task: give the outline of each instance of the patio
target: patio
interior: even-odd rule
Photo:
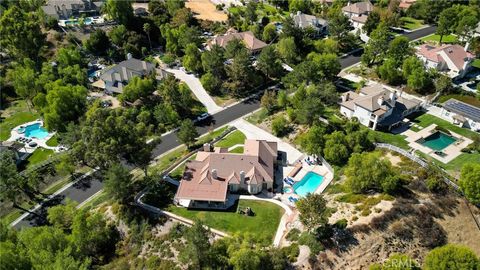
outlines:
[[[412,148],[430,156],[446,164],[462,154],[461,150],[466,147],[474,141],[466,137],[452,131],[448,130],[449,136],[455,139],[455,141],[441,150],[435,150],[429,147],[422,144],[421,141],[435,133],[441,131],[441,129],[437,129],[437,125],[435,123],[416,132],[410,129],[401,134],[406,136],[405,140],[409,143],[408,145]],[[438,153],[442,153],[442,155],[436,154]]]

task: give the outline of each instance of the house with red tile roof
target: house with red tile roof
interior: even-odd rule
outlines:
[[[265,190],[272,189],[274,181],[274,168],[277,158],[277,143],[263,140],[254,140],[246,139],[244,145],[244,154],[233,153],[229,153],[228,149],[216,147],[213,152],[209,151],[209,147],[197,153],[195,160],[187,161],[184,173],[174,199],[176,204],[186,207],[193,208],[227,208],[234,203],[234,198],[228,195],[232,193],[245,192],[251,194],[257,194]]]
[[[261,40],[257,39],[251,31],[242,32],[238,32],[238,31],[232,28],[227,31],[224,35],[214,37],[207,42],[207,49],[210,49],[214,45],[218,45],[221,47],[226,48],[227,44],[232,40],[237,39],[243,41],[245,46],[252,54],[259,53],[263,48],[267,46],[267,44]]]
[[[464,49],[465,48],[457,44],[451,45],[452,44],[447,44],[440,46],[436,46],[428,44],[424,44],[416,47],[416,54],[424,63],[426,68],[433,68],[447,73],[452,78],[462,78],[468,71],[474,58],[474,55]]]

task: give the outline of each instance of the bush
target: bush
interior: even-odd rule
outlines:
[[[426,185],[429,191],[437,193],[443,191],[447,188],[445,184],[442,180],[440,180],[438,176],[433,175],[429,177],[428,177],[426,181]]]
[[[213,73],[208,72],[202,76],[200,80],[202,85],[205,89],[205,90],[211,94],[213,94],[221,92],[220,90],[222,83],[217,77],[212,74]]]
[[[285,247],[284,247],[281,249],[284,254],[288,259],[291,262],[295,262],[297,259],[300,252],[299,247],[300,246],[296,243],[294,243],[289,246]]]
[[[335,223],[335,227],[339,229],[345,229],[347,227],[348,223],[349,222],[345,219],[341,219],[339,220]]]
[[[163,56],[162,61],[164,63],[168,65],[169,66],[175,62],[175,56],[171,54],[167,54]]]
[[[277,116],[272,122],[271,126],[273,134],[277,136],[282,136],[286,134],[287,132],[288,127],[288,123],[287,119],[283,116]]]
[[[299,238],[299,244],[308,246],[311,252],[311,254],[317,254],[319,253],[324,249],[323,245],[319,242],[315,236],[307,232],[305,232],[301,234]]]
[[[298,241],[300,233],[300,231],[296,228],[294,228],[290,230],[286,236],[286,238],[287,240],[292,242],[297,241]]]

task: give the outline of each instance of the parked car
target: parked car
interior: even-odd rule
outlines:
[[[205,120],[210,117],[210,114],[208,113],[205,113],[201,114],[201,115],[197,117],[197,121],[201,121]]]

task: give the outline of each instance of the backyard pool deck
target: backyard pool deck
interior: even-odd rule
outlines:
[[[49,146],[46,143],[51,137],[55,135],[55,132],[49,132],[49,133],[46,137],[39,139],[41,138],[36,138],[34,137],[30,138],[31,142],[35,142],[37,145],[33,147],[29,146],[30,145],[26,142],[24,148],[26,152],[27,153],[33,153],[36,149],[40,147],[45,149],[49,149],[54,151],[56,152],[60,152],[59,147],[55,147]],[[5,141],[8,141],[13,142],[17,141],[17,139],[26,137],[25,136],[25,134],[19,132],[18,130],[22,127],[24,127],[35,124],[41,124],[43,127],[43,121],[41,120],[36,120],[34,121],[28,122],[20,125],[12,129],[11,132],[9,139]]]
[[[455,138],[456,142],[452,143],[440,151],[446,155],[442,157],[436,154],[434,150],[417,142],[418,140],[426,138],[436,132],[437,132],[437,124],[433,124],[429,126],[422,129],[417,132],[411,130],[407,130],[402,134],[406,136],[405,140],[409,143],[408,145],[412,148],[430,156],[446,164],[462,154],[461,150],[466,147],[473,142],[472,140],[455,132],[449,131],[451,136]]]

